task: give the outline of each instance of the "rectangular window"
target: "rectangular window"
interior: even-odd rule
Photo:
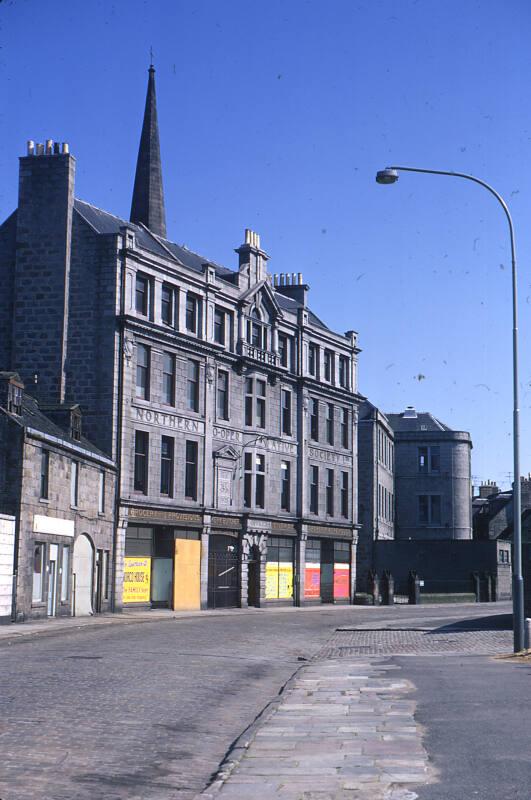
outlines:
[[[41,463],[40,486],[40,499],[48,499],[49,495],[49,458],[50,456],[49,451],[43,449],[41,452]]]
[[[186,327],[187,331],[198,336],[201,328],[201,299],[188,291],[186,301]]]
[[[418,520],[419,524],[430,525],[441,525],[441,497],[438,495],[418,495]]]
[[[160,492],[162,495],[173,496],[174,453],[174,441],[173,437],[161,436],[161,457],[160,480]]]
[[[256,469],[256,474],[255,478],[256,482],[255,489],[255,504],[257,508],[265,508],[265,456],[262,454],[257,454],[255,459]]]
[[[252,504],[252,484],[253,472],[252,467],[253,457],[252,453],[246,452],[244,460],[244,507],[250,508]]]
[[[324,355],[324,377],[327,382],[334,383],[334,353],[329,350],[325,350]]]
[[[218,370],[217,383],[217,415],[218,419],[229,420],[229,407],[228,384],[229,379],[228,372],[220,370]]]
[[[318,514],[319,506],[318,500],[319,478],[319,468],[316,466],[310,466],[310,512],[314,514]]]
[[[188,360],[187,396],[188,408],[193,411],[198,412],[199,410],[199,373],[200,367],[199,362],[192,360]]]
[[[418,447],[418,471],[421,473],[428,473],[428,447]]]
[[[163,403],[171,406],[175,406],[175,386],[176,374],[175,355],[165,352],[164,351],[163,356],[162,394],[164,396],[162,397]]]
[[[260,428],[266,428],[266,381],[257,379],[256,382],[256,426]]]
[[[440,473],[440,446],[431,446],[430,449],[430,473]]]
[[[70,562],[70,547],[67,545],[63,545],[62,550],[61,579],[61,589],[60,598],[62,602],[68,601],[69,574]]]
[[[327,404],[326,422],[327,442],[332,445],[334,444],[334,404]]]
[[[341,514],[343,518],[348,518],[349,514],[349,474],[346,472],[342,472],[341,495]]]
[[[224,346],[226,342],[226,313],[221,309],[215,307],[214,318],[214,341]]]
[[[279,352],[280,362],[283,367],[288,367],[290,360],[290,341],[288,337],[283,334],[279,334],[278,341]]]
[[[316,378],[318,377],[319,351],[319,347],[317,345],[310,343],[308,351],[308,371],[310,375]]]
[[[319,441],[319,401],[314,398],[310,398],[310,436],[313,441]]]
[[[326,511],[327,515],[332,516],[334,515],[334,469],[327,469],[326,501]]]
[[[137,344],[137,358],[136,381],[136,397],[145,400],[149,400],[150,386],[150,348],[141,344]]]
[[[142,431],[135,431],[135,452],[134,475],[134,490],[142,492],[144,494],[148,494],[148,463],[149,441],[149,433]]]
[[[245,378],[245,426],[253,426],[253,389],[254,383],[252,378]]]
[[[341,412],[341,437],[342,447],[348,450],[349,446],[349,411],[347,408],[343,408]]]
[[[291,435],[292,431],[292,392],[286,389],[282,389],[281,396],[281,430],[283,434]]]
[[[167,284],[163,284],[161,292],[161,317],[162,323],[168,326],[175,327],[175,321],[176,315],[175,310],[177,306],[176,299],[176,292],[175,288]]]
[[[423,446],[418,448],[418,471],[425,474],[430,473],[440,473],[440,446]]]
[[[105,511],[105,471],[100,469],[99,476],[99,480],[98,503],[98,513],[103,514]]]
[[[282,510],[290,511],[291,480],[291,464],[287,461],[281,461],[281,506]]]
[[[197,500],[198,488],[197,486],[198,482],[198,443],[193,441],[186,441],[186,458],[185,481],[185,495],[187,499]]]
[[[135,304],[135,308],[137,313],[147,317],[149,313],[149,278],[141,274],[137,274],[136,277]]]
[[[78,500],[79,478],[79,463],[76,461],[71,461],[71,506],[76,507],[78,506]]]
[[[339,356],[339,385],[344,388],[348,388],[348,375],[349,359],[344,356]]]
[[[33,569],[33,579],[32,600],[35,602],[43,601],[44,579],[45,544],[36,542],[34,546]]]

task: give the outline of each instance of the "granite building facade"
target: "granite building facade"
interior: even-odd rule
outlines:
[[[117,465],[119,482],[116,503],[115,606],[148,604],[182,608],[208,608],[276,603],[350,602],[354,591],[357,531],[357,423],[360,398],[357,386],[357,336],[352,330],[342,335],[331,330],[308,308],[308,288],[300,274],[270,275],[259,235],[247,229],[233,269],[223,267],[167,239],[156,111],[154,71],[151,67],[130,220],[126,221],[75,198],[75,160],[64,144],[28,145],[28,154],[21,159],[18,210],[0,227],[0,299],[0,364],[19,371],[24,381],[33,381],[41,404],[81,402],[86,435]]]

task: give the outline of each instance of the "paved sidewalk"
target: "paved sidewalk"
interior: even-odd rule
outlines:
[[[414,687],[402,678],[400,668],[381,658],[319,661],[301,669],[289,683],[280,700],[248,736],[242,738],[221,768],[218,779],[197,798],[203,800],[333,800],[404,800],[416,797],[409,791],[416,785],[428,782],[431,777],[427,754],[422,745],[422,730],[414,719],[415,701],[408,695]]]

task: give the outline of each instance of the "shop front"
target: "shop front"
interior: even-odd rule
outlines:
[[[240,606],[240,546],[238,533],[230,531],[214,532],[209,536],[208,568],[208,608],[212,609],[219,608],[235,608]]]
[[[277,604],[293,604],[294,598],[295,554],[295,537],[271,535],[267,537],[265,596],[266,601]]]
[[[200,587],[201,527],[192,527],[189,523],[200,519],[198,515],[175,514],[174,516],[187,525],[177,526],[165,524],[144,525],[134,519],[129,522],[126,531],[124,570],[123,601],[124,605],[146,606],[184,610],[200,609]]]
[[[350,570],[352,542],[338,539],[326,538],[308,537],[305,551],[304,588],[304,602],[309,603],[348,603],[350,599]]]

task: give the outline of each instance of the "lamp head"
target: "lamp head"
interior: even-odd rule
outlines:
[[[389,167],[385,169],[377,172],[376,177],[376,182],[380,184],[393,184],[398,180],[399,176],[398,171]]]

